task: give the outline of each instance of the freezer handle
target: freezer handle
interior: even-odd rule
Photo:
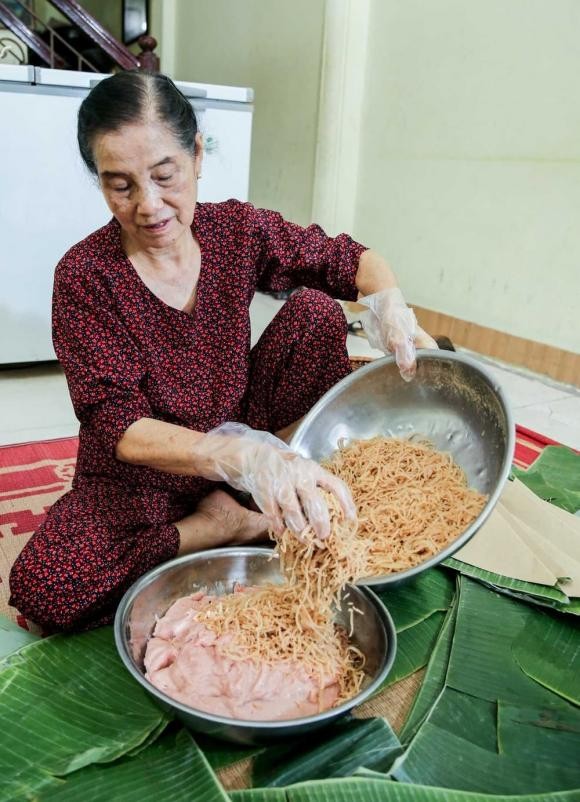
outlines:
[[[185,97],[190,98],[206,98],[208,94],[207,90],[197,87],[187,87],[187,89],[183,88],[177,82],[176,86],[182,93]]]

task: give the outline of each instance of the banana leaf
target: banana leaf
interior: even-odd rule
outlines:
[[[453,576],[444,570],[433,568],[421,574],[415,579],[393,589],[383,591],[378,594],[392,616],[398,633],[421,622],[429,617],[435,612],[448,610],[455,592],[455,584]]]
[[[534,761],[539,758],[553,765],[560,765],[565,769],[578,766],[580,759],[580,714],[577,709],[553,708],[548,709],[524,708],[499,702],[498,708],[498,746],[501,753],[514,755]]]
[[[311,736],[270,748],[258,756],[253,763],[252,785],[257,787],[284,786],[307,780],[349,776],[362,766],[388,772],[395,758],[402,751],[400,743],[387,721],[380,718],[361,720],[354,719],[338,721],[332,728],[314,732]]]
[[[580,761],[573,756],[580,754],[576,740],[576,729],[580,729],[580,713],[570,704],[526,676],[514,659],[512,645],[526,640],[523,635],[529,622],[545,626],[550,617],[533,608],[488,591],[465,577],[461,577],[455,630],[444,688],[405,752],[396,762],[391,773],[399,781],[482,792],[505,793],[544,792],[580,788]],[[516,749],[532,731],[536,747],[533,756],[524,749]],[[562,721],[572,730],[552,725]],[[524,711],[521,720],[514,714],[514,710]],[[542,729],[537,723],[542,721],[548,722]]]
[[[580,787],[580,765],[576,729],[580,727],[580,717],[573,718],[557,709],[549,719],[546,708],[525,710],[511,705],[495,704],[446,688],[431,713],[406,752],[394,766],[391,775],[400,781],[460,788],[469,791],[503,793],[546,792]],[[549,725],[559,722],[565,728],[559,731]],[[546,721],[546,728],[538,726],[541,721]],[[535,737],[526,743],[531,731]],[[577,713],[571,708],[573,717]]]
[[[494,753],[498,751],[497,719],[498,715],[498,707],[497,703],[474,697],[468,694],[458,692],[447,686],[438,699],[427,719],[431,724],[460,738],[471,742],[481,748]]]
[[[285,789],[253,789],[229,792],[232,802],[471,802],[580,802],[580,791],[575,790],[558,793],[534,794],[518,796],[492,795],[413,785],[403,784],[369,776],[370,777],[322,781],[301,784]]]
[[[482,583],[490,588],[490,589],[518,600],[548,610],[552,610],[569,615],[580,616],[580,599],[576,598],[569,599],[564,604],[557,601],[546,598],[540,600],[538,597],[531,597],[523,593],[513,592],[503,588],[492,585],[486,585],[486,583]]]
[[[124,802],[159,802],[164,799],[173,802],[226,802],[230,799],[221,786],[202,753],[188,733],[182,729],[167,732],[136,757],[124,757],[109,765],[91,765],[71,774],[57,786],[40,793],[37,802],[110,802],[115,799]]]
[[[445,616],[444,612],[435,612],[427,618],[414,626],[405,629],[397,635],[397,650],[393,667],[385,680],[379,688],[377,693],[415,672],[426,665],[432,652]]]
[[[569,597],[558,588],[511,578],[485,570],[453,558],[449,558],[443,563],[448,567],[479,581],[499,591],[504,590],[530,597],[531,603],[537,599],[537,604],[546,600],[554,601],[562,605],[568,605],[570,601]]]
[[[125,754],[128,756],[134,756],[138,754],[142,751],[148,748],[148,746],[156,741],[159,736],[163,733],[167,726],[167,719],[161,719],[158,726],[152,729],[144,740],[128,750]]]
[[[375,771],[362,768],[355,776],[372,780],[381,780],[392,790],[386,799],[403,801],[408,800],[425,800],[425,802],[443,802],[449,799],[458,802],[580,802],[580,789],[547,793],[514,795],[490,794],[478,792],[466,791],[403,783],[399,783],[382,774]]]
[[[110,627],[80,635],[51,637],[31,643],[4,660],[0,674],[0,704],[4,721],[11,724],[0,728],[0,800],[12,801],[33,798],[39,789],[60,785],[58,779],[87,765],[112,761],[146,743],[153,733],[159,733],[170,719],[128,674],[116,652]]]
[[[24,646],[39,640],[39,637],[25,630],[4,616],[0,616],[0,660],[17,651]]]
[[[399,734],[401,742],[406,744],[412,739],[434,705],[442,691],[445,683],[455,627],[457,612],[457,604],[454,602],[448,612],[433,649],[422,684],[410,710],[407,718]]]
[[[195,736],[198,745],[203,752],[210,766],[216,771],[261,753],[267,749],[267,747],[255,746],[244,746],[226,742],[203,735],[199,734]]]
[[[526,624],[521,634],[513,644],[513,652],[516,662],[527,676],[576,705],[580,705],[580,622],[550,615],[532,617]]]
[[[287,802],[288,798],[286,789],[280,788],[268,788],[264,789],[256,788],[254,789],[233,790],[229,791],[229,797],[232,802]]]
[[[532,680],[524,673],[514,659],[512,653],[512,645],[530,621],[544,618],[545,614],[539,611],[535,607],[523,604],[505,596],[487,590],[481,585],[461,576],[457,618],[446,683],[456,690],[493,702],[498,700],[531,706],[551,705],[557,698]]]
[[[540,753],[534,760],[524,756],[493,752],[434,724],[428,719],[423,725],[407,751],[396,765],[391,776],[402,782],[497,794],[543,793],[580,788],[580,763],[567,768],[544,761]]]
[[[547,446],[529,469],[523,470],[513,467],[513,474],[537,495],[572,513],[580,510],[580,455],[565,446]]]

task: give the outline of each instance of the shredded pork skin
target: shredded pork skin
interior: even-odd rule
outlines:
[[[199,592],[175,602],[158,622],[147,647],[145,659],[146,676],[152,684],[172,698],[188,706],[214,715],[241,720],[283,720],[313,715],[334,705],[339,697],[339,686],[335,675],[325,677],[320,688],[320,676],[315,672],[309,672],[306,666],[294,660],[276,661],[272,663],[247,659],[232,659],[226,655],[232,641],[232,635],[219,635],[209,629],[198,618],[198,614],[206,612],[216,598]]]

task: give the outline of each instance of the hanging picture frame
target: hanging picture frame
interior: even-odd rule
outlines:
[[[138,40],[140,36],[148,33],[149,27],[149,0],[123,0],[122,21],[122,34],[123,42],[128,45]]]

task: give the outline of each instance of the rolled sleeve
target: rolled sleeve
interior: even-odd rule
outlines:
[[[344,233],[330,238],[320,226],[314,224],[305,228],[285,220],[279,213],[250,207],[255,234],[260,244],[260,257],[258,267],[258,289],[269,291],[287,290],[301,285],[322,290],[333,297],[348,300],[357,300],[357,290],[355,282],[360,256],[368,248]]]

